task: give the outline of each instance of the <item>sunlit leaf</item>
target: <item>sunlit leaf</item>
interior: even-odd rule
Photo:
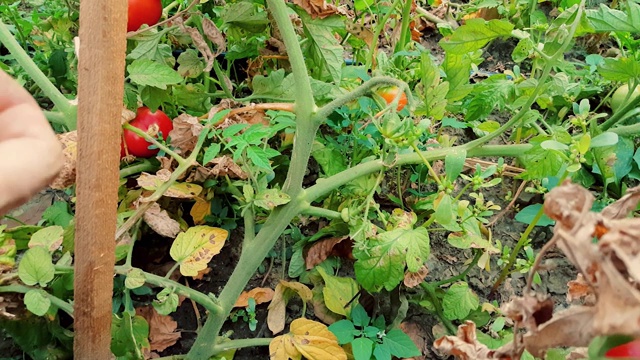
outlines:
[[[206,226],[196,226],[188,229],[186,232],[179,234],[173,243],[170,250],[170,255],[176,262],[180,263],[180,272],[185,276],[196,276],[200,270],[205,269],[212,257],[220,252],[228,236],[228,231],[223,229]]]

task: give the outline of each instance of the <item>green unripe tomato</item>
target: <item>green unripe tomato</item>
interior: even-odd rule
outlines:
[[[611,110],[615,113],[621,108],[626,97],[629,92],[629,88],[627,84],[620,87],[616,90],[612,96],[610,104]],[[635,90],[631,96],[630,95],[629,101],[633,100],[640,95],[640,86],[637,86]]]

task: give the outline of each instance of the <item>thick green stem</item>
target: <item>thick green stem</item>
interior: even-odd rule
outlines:
[[[158,169],[158,164],[153,164],[150,160],[146,159],[145,160],[137,164],[126,167],[120,170],[120,177],[121,179],[129,176],[143,172],[154,171],[152,170]]]
[[[628,112],[631,111],[640,105],[640,96],[634,98],[629,102],[622,108],[620,109],[608,119],[603,123],[599,126],[600,130],[605,131],[607,130],[623,119]]]
[[[437,296],[435,289],[436,288],[427,283],[422,283],[421,286],[425,291],[434,307],[436,314],[440,320],[446,328],[448,332],[452,335],[456,333],[457,329],[451,321],[445,317],[440,301]]]
[[[411,9],[413,4],[413,0],[406,0],[404,5],[402,14],[401,33],[400,38],[397,43],[395,48],[395,52],[397,52],[405,50],[407,44],[410,42],[411,38],[410,22],[411,20]]]
[[[309,206],[301,211],[302,214],[310,216],[323,217],[329,219],[337,219],[341,218],[341,213],[333,210],[327,209],[321,207]]]
[[[46,75],[42,72],[31,58],[15,39],[4,23],[0,19],[0,42],[10,51],[14,58],[18,63],[33,80],[44,93],[55,105],[58,110],[64,114],[64,125],[70,130],[76,129],[77,110],[77,106],[72,105],[69,101],[53,84]]]

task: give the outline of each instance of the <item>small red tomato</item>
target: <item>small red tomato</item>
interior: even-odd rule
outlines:
[[[144,24],[151,26],[157,23],[161,17],[163,8],[161,0],[128,0],[128,15],[127,30],[128,32],[137,30]]]
[[[391,104],[400,90],[396,87],[392,87],[378,92],[378,93],[385,101],[387,105]],[[401,111],[407,103],[407,98],[405,93],[403,92],[400,97],[398,103],[397,111]]]
[[[151,112],[149,108],[145,107],[138,108],[136,117],[129,123],[132,126],[149,133],[153,136],[161,131],[162,137],[165,141],[173,128],[173,124],[170,118],[163,112],[159,110],[155,112]],[[158,153],[160,149],[148,149],[150,143],[130,130],[125,129],[123,135],[129,154],[139,157],[146,158],[152,157]],[[125,149],[121,146],[121,155]]]
[[[619,358],[636,359],[640,359],[640,338],[632,341],[615,347],[610,349],[605,353],[605,357],[610,358]]]

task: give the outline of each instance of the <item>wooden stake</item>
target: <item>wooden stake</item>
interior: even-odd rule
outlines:
[[[74,305],[75,325],[74,360],[107,360],[112,358],[110,349],[112,309],[113,269],[115,258],[115,239],[120,140],[120,122],[122,107],[126,42],[127,0],[80,0],[79,98],[78,117],[78,161],[75,251],[75,294]]]

